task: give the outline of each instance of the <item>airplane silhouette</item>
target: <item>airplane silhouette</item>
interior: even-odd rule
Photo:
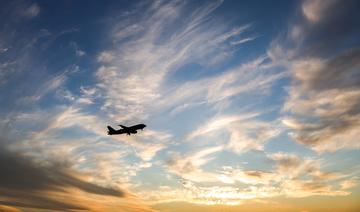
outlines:
[[[123,129],[116,130],[111,127],[112,126],[107,126],[108,130],[108,135],[123,134],[131,135],[132,134],[136,134],[137,132],[137,130],[142,130],[147,126],[144,124],[139,124],[137,125],[136,125],[128,127],[122,125],[118,125]]]

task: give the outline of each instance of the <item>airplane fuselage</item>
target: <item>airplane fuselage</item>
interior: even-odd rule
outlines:
[[[129,127],[128,127],[122,125],[118,125],[122,127],[122,129],[116,130],[111,127],[112,126],[107,126],[108,130],[108,135],[125,134],[129,135],[138,133],[137,132],[137,130],[142,130],[147,126],[144,124],[140,124]]]

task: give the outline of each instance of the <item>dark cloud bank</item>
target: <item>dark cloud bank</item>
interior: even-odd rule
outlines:
[[[301,16],[290,24],[287,39],[280,39],[273,43],[273,49],[280,46],[285,52],[288,62],[292,63],[291,69],[293,76],[288,99],[284,110],[290,112],[291,117],[294,121],[290,127],[294,130],[293,138],[300,143],[314,148],[319,151],[332,151],[343,148],[357,148],[358,131],[360,124],[360,29],[358,24],[360,3],[352,0],[346,1],[333,0],[325,1],[302,1],[301,10]],[[315,22],[305,14],[316,16]],[[344,141],[339,144],[340,140]]]
[[[37,163],[31,158],[22,153],[9,150],[6,145],[9,143],[0,137],[0,191],[1,195],[0,200],[0,204],[5,205],[18,207],[33,208],[57,210],[61,211],[74,210],[89,210],[85,206],[74,203],[62,201],[58,200],[56,197],[50,196],[48,192],[60,192],[67,193],[66,189],[75,188],[85,192],[100,195],[107,195],[117,197],[123,197],[126,195],[123,191],[111,188],[104,187],[91,183],[87,182],[76,177],[74,175],[65,163],[54,163],[50,165],[42,165]]]

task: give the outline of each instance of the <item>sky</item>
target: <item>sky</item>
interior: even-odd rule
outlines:
[[[119,211],[134,212],[267,211],[360,211],[360,60],[360,3],[354,0],[254,1],[219,0],[181,1],[142,0],[138,1],[84,1],[1,0],[0,8],[0,211]],[[148,127],[134,135],[107,135],[106,125],[118,129],[119,124],[129,126],[143,122]]]

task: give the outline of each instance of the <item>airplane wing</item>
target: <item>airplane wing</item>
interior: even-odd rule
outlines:
[[[111,126],[107,126],[108,130],[108,134],[110,135],[119,134],[123,134],[128,133],[126,129],[122,129],[118,130],[113,129]]]
[[[125,129],[120,129],[116,131],[116,134],[126,134],[129,132]]]
[[[118,125],[124,129],[127,129],[130,128],[123,125]]]
[[[118,129],[118,134],[124,134],[129,133],[124,129],[120,129],[119,131]]]

